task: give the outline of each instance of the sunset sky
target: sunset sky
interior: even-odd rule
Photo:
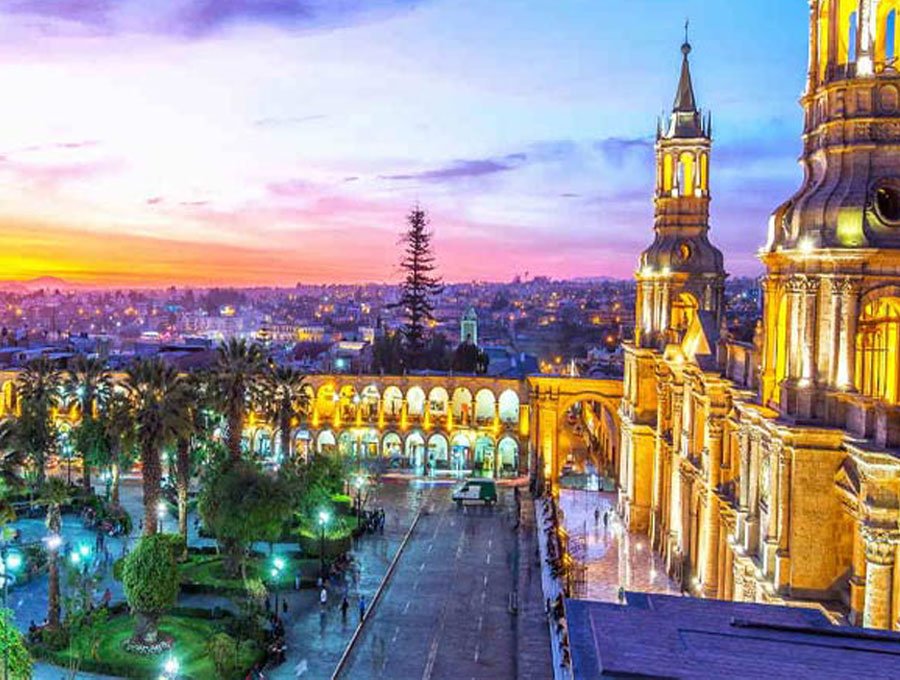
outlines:
[[[375,0],[8,0],[0,6],[0,278],[21,280],[50,274],[74,282],[122,286],[384,281],[397,280],[395,246],[405,213],[416,200],[431,212],[440,269],[447,280],[509,280],[514,274],[629,277],[652,232],[653,135],[657,115],[671,108],[678,74],[685,16],[691,16],[694,79],[700,106],[713,110],[716,142],[712,167],[713,240],[724,251],[731,274],[754,274],[769,212],[798,186],[801,114],[797,101],[805,80],[808,7],[800,0]]]

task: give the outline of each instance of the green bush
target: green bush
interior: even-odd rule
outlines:
[[[8,660],[8,676],[13,680],[26,680],[31,678],[32,660],[22,635],[16,627],[12,619],[12,611],[5,609],[0,609],[0,648],[4,649]]]
[[[173,542],[169,536],[157,534],[143,537],[132,552],[126,557],[122,575],[122,581],[128,603],[138,615],[138,623],[135,638],[141,640],[156,641],[156,619],[175,604],[179,587],[177,565],[173,549]]]

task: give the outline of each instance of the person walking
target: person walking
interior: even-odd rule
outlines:
[[[604,512],[603,517],[604,530],[608,529],[609,517],[609,512],[608,510]]]
[[[595,524],[599,524],[600,516],[600,510],[598,505],[597,509],[596,507],[594,513]]]
[[[347,619],[348,612],[349,606],[349,602],[345,594],[342,600],[340,607],[342,616],[342,621],[346,623]]]
[[[322,587],[319,598],[321,607],[324,609],[327,606],[328,594],[326,587]]]
[[[366,613],[366,600],[364,595],[360,595],[359,602],[359,620],[360,624],[362,623]]]

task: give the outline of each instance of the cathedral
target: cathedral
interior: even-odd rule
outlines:
[[[819,607],[836,621],[900,631],[900,190],[900,0],[810,0],[809,73],[801,101],[804,117],[801,187],[772,214],[759,256],[764,266],[762,318],[752,339],[731,338],[723,323],[725,269],[722,255],[709,238],[710,175],[714,172],[712,118],[699,110],[692,81],[689,43],[684,43],[681,74],[671,116],[660,123],[657,136],[654,241],[639,259],[635,338],[625,347],[625,374],[621,407],[620,511],[631,531],[646,532],[670,572],[686,591],[699,597]]]

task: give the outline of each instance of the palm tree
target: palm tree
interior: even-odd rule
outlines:
[[[90,467],[96,454],[97,443],[102,432],[96,418],[97,413],[112,392],[112,378],[103,359],[79,355],[74,361],[71,369],[67,372],[65,380],[65,390],[69,396],[77,405],[81,418],[76,439],[79,445],[83,463],[83,486],[86,496],[92,493]]]
[[[134,420],[133,405],[127,397],[120,394],[114,394],[106,403],[101,414],[101,421],[108,449],[107,454],[111,477],[111,501],[112,505],[118,505],[120,500],[120,480],[122,471],[129,469],[136,459],[137,437],[136,426]]]
[[[28,363],[17,379],[17,387],[21,403],[21,414],[18,418],[15,437],[21,450],[31,457],[36,473],[36,482],[38,487],[42,487],[46,477],[45,464],[47,455],[56,444],[56,428],[52,415],[52,410],[60,404],[63,376],[53,363],[43,356]]]
[[[188,375],[185,381],[188,400],[188,428],[179,434],[176,444],[174,465],[177,495],[179,533],[183,537],[186,551],[188,534],[187,525],[188,500],[190,480],[193,473],[199,446],[208,440],[211,434],[212,424],[207,408],[209,396],[209,377],[199,371]]]
[[[61,539],[61,506],[70,501],[70,491],[66,484],[59,478],[49,478],[41,488],[38,503],[47,506],[47,526],[50,534],[48,543],[49,553],[48,613],[47,617],[48,625],[51,629],[59,627],[60,621],[60,585],[58,555]]]
[[[175,369],[158,358],[145,360],[139,359],[128,369],[124,385],[128,391],[132,401],[137,440],[143,467],[144,534],[153,536],[157,531],[158,508],[161,496],[161,450],[167,445],[175,441],[180,434],[188,429],[187,406],[187,394],[184,381]]]
[[[227,425],[226,444],[231,460],[236,461],[241,459],[241,442],[248,403],[263,367],[263,351],[258,343],[249,343],[245,340],[232,338],[218,347],[216,364],[213,381],[216,400],[224,413]]]
[[[285,462],[291,461],[291,431],[295,416],[306,412],[309,404],[308,384],[305,375],[290,367],[269,366],[268,370],[263,374],[260,387],[260,399],[269,420],[273,422],[279,431],[281,454]]]

